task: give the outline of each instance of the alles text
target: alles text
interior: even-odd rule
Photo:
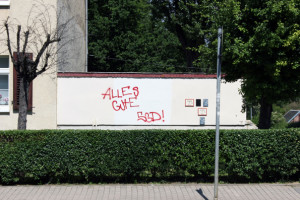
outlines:
[[[116,111],[120,111],[120,110],[124,111],[130,107],[138,107],[140,106],[135,104],[137,99],[139,95],[139,89],[138,87],[134,87],[126,86],[119,89],[114,89],[108,88],[106,92],[104,93],[102,93],[103,99],[109,98],[109,100],[113,100],[112,103],[112,108]]]

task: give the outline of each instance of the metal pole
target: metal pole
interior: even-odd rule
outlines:
[[[222,41],[221,43],[223,31],[222,28],[219,28],[218,31],[218,41],[217,60],[217,85],[216,104],[216,129],[215,148],[215,164],[214,191],[214,199],[217,200],[218,200],[218,183],[219,173],[218,175],[219,169],[219,136],[220,116],[220,92],[221,72],[221,47]]]
[[[85,71],[88,72],[88,0],[86,0],[85,2],[86,6],[85,4],[86,10],[86,14],[85,12],[86,18],[86,67]]]

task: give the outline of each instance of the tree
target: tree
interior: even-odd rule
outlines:
[[[296,99],[300,94],[300,29],[300,14],[299,10],[300,2],[293,0],[240,0],[236,2],[240,12],[236,15],[237,23],[236,29],[225,29],[228,32],[225,39],[223,71],[225,71],[227,80],[232,81],[243,78],[242,92],[247,102],[260,104],[260,114],[258,127],[263,129],[270,128],[271,122],[272,104],[281,101],[290,101]]]
[[[210,44],[209,39],[211,36],[212,27],[215,25],[214,16],[216,8],[216,0],[207,0],[203,1],[195,0],[152,0],[151,3],[153,6],[153,16],[163,21],[170,32],[174,33],[178,38],[181,44],[186,62],[186,66],[188,71],[200,72],[204,72],[209,73],[212,66],[208,65],[195,64],[195,62],[201,54],[195,50],[200,46]]]
[[[151,12],[151,4],[146,0],[135,0],[123,1],[113,0],[109,1],[95,0],[89,0],[89,51],[92,56],[90,58],[90,71],[115,72],[174,72],[178,70],[175,66],[184,65],[184,59],[180,56],[181,46],[176,36],[165,28],[165,24],[161,21],[153,18]]]
[[[213,4],[209,21],[213,22],[212,26],[206,30],[207,34],[206,43],[198,46],[199,57],[196,62],[201,65],[212,66],[216,66],[217,30],[219,26],[224,26],[224,39],[222,72],[226,74],[225,79],[230,82],[235,81],[239,79],[243,80],[241,91],[246,103],[252,105],[260,104],[260,114],[258,127],[263,129],[270,128],[271,122],[272,104],[279,102],[287,102],[292,101],[299,97],[300,93],[300,67],[299,63],[300,55],[299,49],[300,39],[300,33],[299,29],[300,25],[299,1],[291,0],[284,1],[280,0],[215,0]]]
[[[33,5],[28,18],[28,23],[23,33],[21,25],[17,25],[16,38],[15,42],[11,37],[11,33],[14,33],[14,26],[11,25],[13,20],[7,19],[4,23],[4,29],[7,36],[6,43],[11,60],[16,71],[20,79],[19,104],[18,129],[26,129],[27,121],[28,98],[29,86],[34,79],[50,69],[55,67],[59,62],[56,57],[60,48],[54,45],[65,39],[65,44],[60,45],[63,46],[69,42],[64,38],[64,34],[68,27],[72,19],[67,20],[63,23],[59,23],[53,28],[51,22],[52,17],[56,19],[60,16],[56,11],[54,17],[51,13],[51,11],[55,10],[55,7],[42,3],[38,3]],[[35,52],[35,58],[32,60],[26,52]]]

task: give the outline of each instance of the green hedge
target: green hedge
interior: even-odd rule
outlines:
[[[12,184],[29,183],[33,184],[46,183],[132,182],[193,180],[200,181],[212,181],[214,169],[214,144],[215,130],[146,130],[124,131],[76,130],[43,130],[41,131],[0,131],[0,184]],[[229,182],[262,182],[299,180],[300,152],[300,129],[285,129],[283,130],[240,130],[220,131],[220,179]]]

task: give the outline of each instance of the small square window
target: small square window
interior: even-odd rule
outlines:
[[[0,75],[0,89],[8,89],[8,75]]]
[[[0,105],[8,105],[9,98],[8,93],[8,75],[0,75]]]
[[[8,57],[0,57],[0,68],[4,69],[2,68],[8,68],[9,66],[9,61]]]

